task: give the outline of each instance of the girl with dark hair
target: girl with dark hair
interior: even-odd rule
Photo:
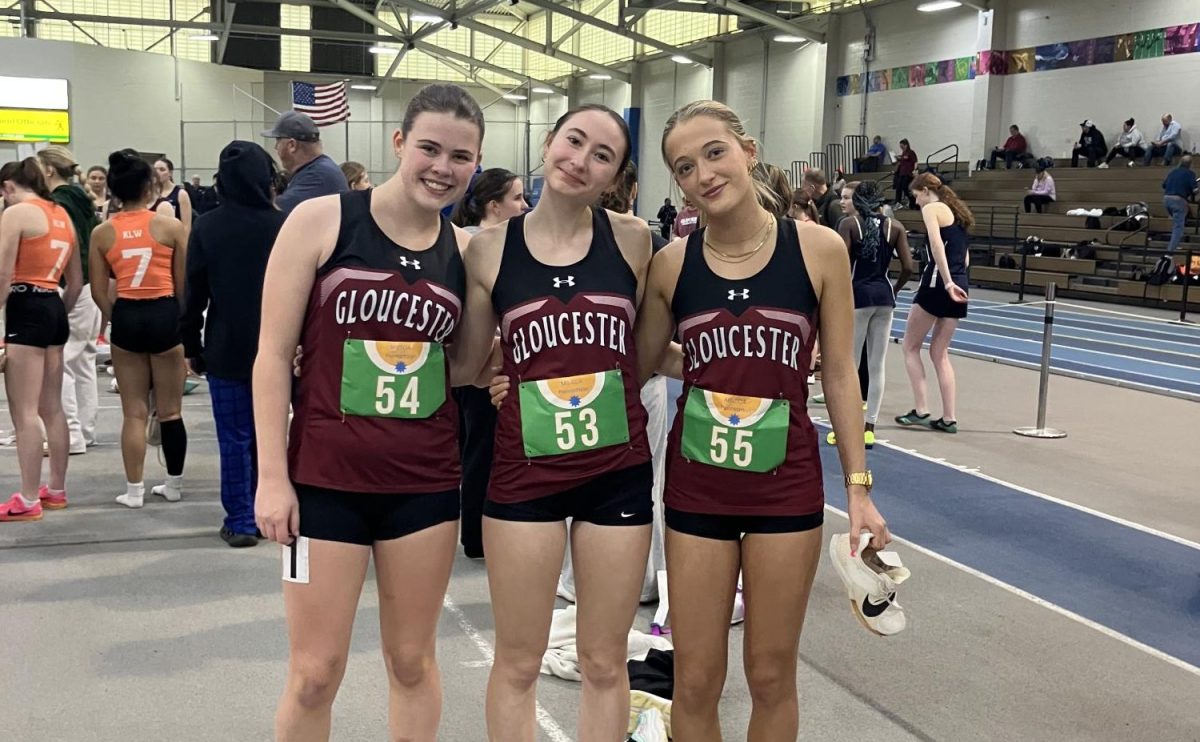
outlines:
[[[905,230],[899,222],[882,216],[883,195],[874,181],[848,183],[841,193],[843,210],[846,216],[840,223],[838,231],[849,251],[854,298],[854,339],[852,347],[853,357],[858,359],[866,349],[867,405],[864,438],[865,447],[872,448],[875,442],[875,430],[885,385],[885,363],[896,297],[914,273],[914,265]],[[901,266],[899,276],[894,285],[889,282],[888,273],[893,256],[898,258]],[[836,436],[831,431],[827,438],[831,444],[836,442]]]
[[[899,140],[900,152],[897,157],[897,162],[893,177],[893,192],[896,206],[911,206],[913,202],[913,196],[910,190],[918,160],[916,153],[912,150],[907,139]]]
[[[668,586],[675,657],[675,681],[671,724],[674,738],[695,742],[721,739],[718,705],[726,677],[730,613],[741,569],[744,578],[746,675],[753,703],[747,739],[794,739],[798,733],[797,664],[799,638],[820,553],[824,502],[822,469],[813,425],[806,411],[805,373],[818,328],[824,344],[824,384],[846,481],[851,534],[870,531],[873,546],[880,548],[890,540],[886,525],[869,498],[870,478],[865,468],[859,393],[850,346],[852,334],[852,293],[846,249],[835,233],[824,227],[775,216],[752,174],[758,149],[734,111],[715,100],[685,105],[668,119],[662,139],[663,157],[681,191],[704,213],[706,225],[684,241],[677,241],[655,256],[639,318],[640,379],[649,377],[676,331],[682,342],[684,391],[670,439],[665,496]],[[719,347],[736,347],[742,352],[713,352]]]
[[[793,190],[791,204],[788,214],[791,218],[801,222],[806,222],[819,223],[819,216],[816,207],[806,189],[802,188],[798,188]]]
[[[74,228],[64,208],[54,203],[37,158],[6,163],[0,170],[0,188],[6,208],[0,214],[0,309],[5,311],[5,344],[0,350],[0,368],[5,374],[6,395],[15,432],[21,490],[0,505],[0,521],[41,520],[44,509],[59,509],[67,507],[65,487],[69,441],[68,425],[61,402],[64,373],[63,348],[69,337],[68,314],[82,290],[82,274]],[[48,443],[50,470],[47,485],[40,485],[43,425]],[[65,275],[65,292],[59,296],[59,284]]]
[[[906,324],[903,346],[906,369],[914,394],[915,408],[894,419],[903,426],[922,425],[945,433],[956,433],[956,379],[948,350],[959,320],[967,315],[967,278],[969,232],[975,222],[971,211],[952,189],[931,173],[921,173],[911,185],[916,203],[920,206],[927,234],[927,262]],[[925,372],[921,352],[925,338],[932,328],[929,355],[938,379],[943,411],[940,419],[932,419],[928,407]]]
[[[517,175],[504,168],[489,168],[476,176],[463,198],[454,208],[451,220],[454,224],[473,234],[524,213],[528,208],[524,195],[523,183]]]
[[[568,517],[578,600],[578,648],[583,685],[577,726],[580,742],[625,738],[630,704],[626,666],[627,638],[638,604],[650,542],[653,475],[646,433],[646,412],[638,400],[637,357],[633,333],[636,311],[651,254],[650,228],[644,220],[593,207],[602,194],[616,184],[631,156],[630,133],[622,117],[606,107],[586,104],[561,116],[543,144],[545,187],[533,211],[475,235],[466,254],[469,284],[463,343],[478,358],[491,344],[498,321],[501,331],[502,375],[520,390],[500,406],[493,466],[483,531],[496,633],[496,651],[486,694],[489,739],[531,742],[535,734],[537,681],[550,630],[557,581],[565,554]]]
[[[396,174],[373,189],[322,196],[303,201],[288,215],[271,252],[264,280],[261,327],[252,388],[259,470],[254,519],[265,537],[288,547],[291,565],[282,588],[290,640],[287,681],[275,716],[277,740],[329,738],[332,705],[346,667],[354,619],[370,559],[375,558],[382,648],[389,681],[389,739],[436,739],[443,700],[436,651],[438,621],[454,559],[459,513],[458,411],[448,389],[474,381],[484,362],[482,355],[471,369],[459,361],[457,337],[467,290],[461,250],[469,238],[439,212],[462,196],[478,161],[484,132],[484,117],[476,101],[458,86],[433,83],[411,99],[400,127],[392,134],[392,150],[399,163]],[[304,346],[296,388],[292,388],[292,360],[299,344]],[[295,414],[288,430],[289,403]]]
[[[89,168],[86,174],[86,180],[87,192],[92,201],[97,220],[102,221],[106,218],[109,210],[110,198],[107,186],[107,169],[101,166],[96,165]]]
[[[173,217],[153,212],[150,207],[156,197],[151,167],[132,149],[113,152],[109,157],[108,187],[122,203],[122,209],[92,231],[89,267],[92,296],[105,319],[111,319],[110,340],[113,367],[121,399],[123,417],[121,445],[127,490],[115,500],[128,508],[142,508],[146,489],[143,482],[149,394],[153,390],[167,472],[166,482],[150,491],[170,502],[180,501],[188,438],[182,416],[182,399],[186,370],[180,336],[179,321],[185,278],[186,235],[181,224]],[[117,300],[113,303],[109,288],[109,276],[115,278]]]
[[[487,390],[468,384],[455,389],[454,393],[460,408],[460,451],[463,469],[461,495],[462,507],[460,537],[466,555],[471,558],[483,558],[482,522],[483,510],[492,464],[495,438],[496,412]],[[472,235],[522,214],[527,208],[521,179],[509,170],[502,168],[490,168],[475,176],[462,199],[456,203],[450,221]]]
[[[189,232],[192,224],[192,206],[190,197],[186,189],[173,181],[174,167],[172,161],[164,157],[157,160],[153,164],[155,191],[156,198],[151,208],[152,211],[172,216],[181,221],[185,229],[185,233]]]

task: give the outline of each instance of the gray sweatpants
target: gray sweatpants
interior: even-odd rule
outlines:
[[[885,358],[893,317],[894,308],[890,306],[874,306],[855,309],[853,358],[860,359],[866,343],[869,386],[865,423],[876,424],[879,416],[885,384]]]

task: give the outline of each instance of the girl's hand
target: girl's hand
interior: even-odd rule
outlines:
[[[952,300],[958,303],[967,303],[969,299],[967,292],[953,283],[948,283],[946,286],[947,291]]]

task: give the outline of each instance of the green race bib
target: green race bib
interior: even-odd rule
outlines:
[[[630,439],[623,382],[620,370],[609,371],[537,381],[522,382],[519,386],[522,434],[526,455],[530,457],[550,456],[589,450],[628,443]]]
[[[780,467],[786,458],[790,405],[788,401],[709,392],[693,386],[690,391],[684,409],[684,426],[682,436],[682,454],[686,459],[722,468],[755,472],[767,472]]]
[[[392,342],[349,339],[344,342],[341,387],[341,411],[347,415],[415,419],[429,418],[444,404],[446,397],[444,352],[441,344],[425,342]]]

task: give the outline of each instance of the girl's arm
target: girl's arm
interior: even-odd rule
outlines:
[[[67,222],[74,236],[70,257],[64,268],[65,287],[63,298],[64,305],[68,313],[73,309],[83,289],[83,272],[79,247],[79,235],[75,232],[73,223]]]
[[[112,293],[109,289],[110,279],[110,269],[106,256],[115,239],[115,231],[109,222],[104,222],[93,230],[90,242],[89,263],[89,284],[92,296],[102,315],[102,328],[109,322],[113,304]]]
[[[657,371],[661,370],[668,375],[677,378],[682,375],[682,357],[678,352],[672,353],[668,352],[676,328],[670,306],[670,297],[677,282],[682,260],[684,242],[678,241],[659,252],[651,261],[646,287],[638,313],[635,332],[638,357],[638,387],[642,386]]]

